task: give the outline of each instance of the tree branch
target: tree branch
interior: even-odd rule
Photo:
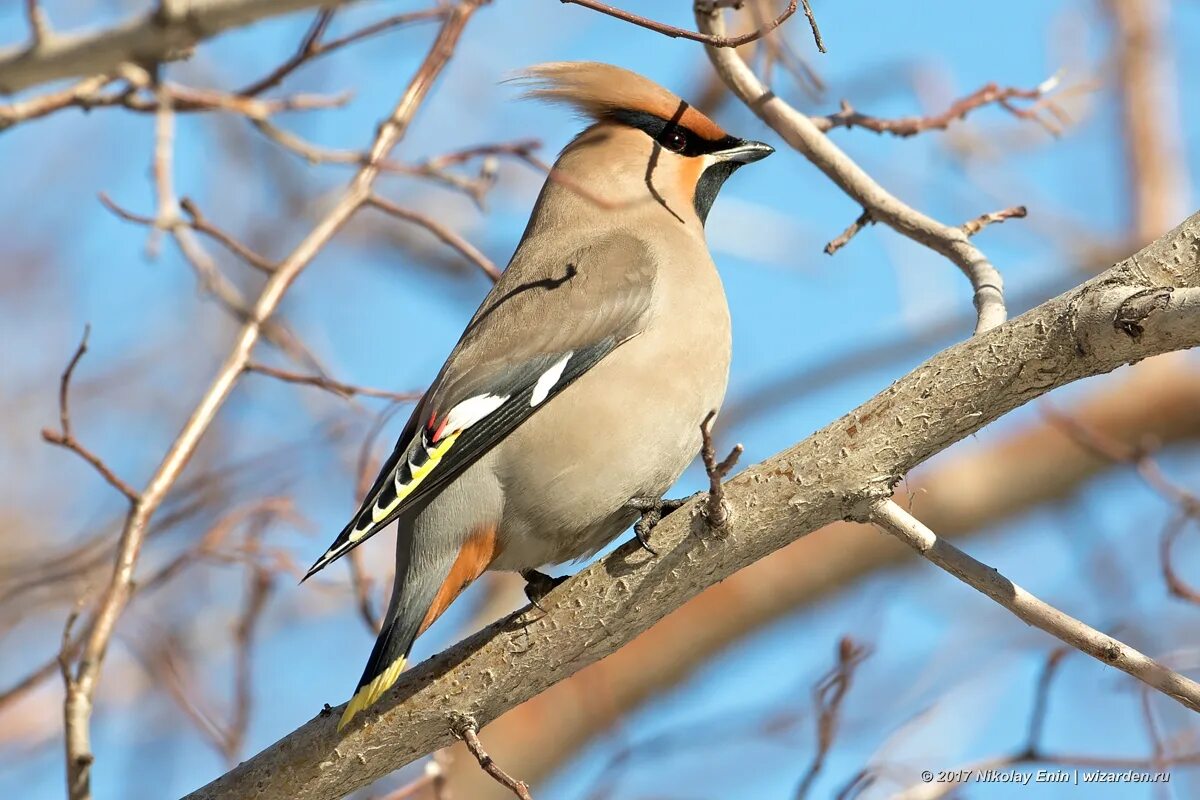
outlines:
[[[161,62],[187,57],[194,46],[229,29],[247,25],[258,20],[320,5],[327,7],[344,4],[352,0],[188,0],[185,13],[173,13],[159,7],[102,30],[86,33],[52,34],[47,30],[34,42],[0,50],[0,94],[11,94],[36,85],[65,78],[115,73],[120,64],[130,63],[148,67]]]
[[[72,428],[69,402],[70,384],[74,371],[82,357],[87,351],[87,344],[91,327],[86,325],[81,340],[60,379],[59,400],[60,429],[57,433],[48,428],[42,430],[41,435],[44,441],[67,449],[75,453],[91,466],[114,488],[119,492],[132,504],[137,503],[139,498],[136,490],[113,471],[104,460],[87,448],[75,438]]]
[[[1023,621],[1046,632],[1099,661],[1123,671],[1194,711],[1200,712],[1200,684],[1175,672],[1126,644],[1104,634],[1039,599],[992,568],[978,561],[935,534],[891,499],[880,499],[870,503],[870,519],[915,550],[922,556],[1011,611]]]
[[[659,22],[621,9],[596,0],[559,0],[564,4],[575,4],[672,38],[682,38],[703,43],[711,47],[726,48],[735,48],[757,40],[779,27],[798,10],[798,0],[789,0],[788,6],[775,18],[756,30],[737,36],[717,35],[693,31]],[[805,9],[820,49],[824,53],[824,47],[806,0]]]
[[[932,249],[950,260],[968,277],[974,290],[974,302],[978,315],[976,334],[1004,322],[1007,316],[1000,273],[959,227],[946,225],[908,206],[889,193],[829,139],[809,117],[792,107],[763,84],[736,50],[708,47],[706,51],[718,73],[730,88],[749,108],[863,208],[874,221],[884,223],[901,234]],[[698,1],[695,8],[698,27],[705,32],[719,35],[725,32],[723,12]],[[863,226],[855,223],[834,242],[846,239]]]
[[[724,537],[712,537],[693,504],[661,521],[654,534],[664,549],[656,559],[630,543],[575,576],[544,601],[545,612],[530,620],[505,619],[407,672],[377,707],[340,736],[336,731],[337,713],[322,714],[188,798],[194,800],[248,797],[337,798],[453,741],[452,721],[466,714],[481,725],[625,644],[705,588],[823,525],[859,515],[864,504],[890,496],[895,483],[914,466],[1015,408],[1055,388],[1155,354],[1200,345],[1200,213],[1162,239],[1093,280],[997,328],[942,352],[854,411],[792,447],[735,477],[724,486],[725,499],[735,511]],[[1159,287],[1158,301],[1144,303],[1149,287]]]
[[[629,645],[508,712],[488,726],[491,754],[535,785],[644,704],[682,684],[711,659],[787,615],[807,609],[878,571],[913,563],[911,551],[893,539],[881,537],[872,525],[837,521],[744,568],[676,609]],[[1113,464],[1108,458],[1094,455],[1046,419],[1034,417],[989,440],[938,457],[936,467],[908,474],[894,496],[913,499],[925,524],[954,541],[987,531],[1045,504],[1065,501]],[[1068,406],[1071,417],[1126,444],[1152,440],[1162,446],[1191,447],[1200,435],[1200,371],[1187,367],[1187,359],[1159,358],[1123,371],[1123,379],[1104,379]],[[500,800],[498,794],[463,757],[450,761],[450,784],[456,792],[478,800]],[[726,429],[734,429],[728,403],[720,416]]]

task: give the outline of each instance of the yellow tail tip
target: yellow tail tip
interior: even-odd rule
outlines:
[[[357,714],[375,703],[389,689],[396,683],[406,663],[406,657],[401,657],[395,661],[369,683],[359,689],[348,703],[338,724],[337,730],[339,734]]]

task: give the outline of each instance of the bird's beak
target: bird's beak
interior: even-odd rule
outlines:
[[[762,142],[746,140],[741,140],[734,146],[712,154],[715,160],[733,162],[739,164],[746,164],[758,161],[774,153],[774,148],[767,144]]]

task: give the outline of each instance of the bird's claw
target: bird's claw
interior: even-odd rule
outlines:
[[[687,503],[702,493],[697,493],[687,497],[675,499],[667,499],[659,497],[636,497],[629,500],[627,506],[641,515],[634,525],[634,533],[640,545],[653,556],[657,556],[658,552],[649,544],[649,537],[652,531],[662,519]]]
[[[521,576],[526,580],[525,595],[532,605],[539,610],[544,612],[545,610],[540,603],[553,589],[565,581],[569,576],[552,577],[536,570],[531,569],[520,572]]]

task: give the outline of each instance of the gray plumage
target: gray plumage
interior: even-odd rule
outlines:
[[[596,121],[565,149],[538,199],[523,238],[506,270],[481,305],[409,424],[362,509],[314,569],[323,567],[392,520],[399,520],[396,583],[381,635],[342,725],[394,683],[414,638],[484,569],[522,571],[590,556],[627,528],[639,514],[629,506],[632,498],[661,497],[695,457],[701,444],[700,423],[724,399],[730,358],[730,318],[721,282],[704,240],[703,220],[720,184],[738,166],[770,153],[768,146],[733,138],[661,87],[613,66],[545,65],[532,71],[543,95],[575,104]]]

